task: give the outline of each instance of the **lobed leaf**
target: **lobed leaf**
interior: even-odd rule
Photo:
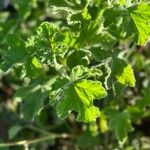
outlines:
[[[90,122],[95,121],[95,120],[100,114],[100,112],[98,108],[93,105],[93,100],[96,99],[100,99],[106,96],[106,92],[104,88],[102,87],[101,83],[97,81],[83,80],[82,81],[74,83],[67,87],[65,91],[64,92],[64,96],[60,101],[56,108],[57,110],[58,116],[63,119],[67,117],[72,111],[76,111],[78,113],[77,117],[77,121]]]
[[[136,6],[132,6],[128,8],[128,10],[133,22],[134,22],[133,29],[135,31],[137,38],[137,43],[140,45],[144,45],[149,38],[150,36],[150,10],[149,12],[150,8],[150,4],[149,3],[145,3],[143,2]]]

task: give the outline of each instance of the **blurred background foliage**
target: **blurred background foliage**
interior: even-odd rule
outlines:
[[[25,81],[16,77],[13,69],[4,73],[0,70],[0,143],[27,140],[32,140],[45,135],[49,133],[56,134],[66,133],[72,136],[71,137],[65,138],[59,138],[46,140],[29,146],[31,150],[41,149],[44,150],[76,150],[80,149],[91,150],[110,150],[114,149],[133,150],[150,150],[150,46],[149,42],[144,46],[139,46],[129,41],[124,42],[120,41],[119,45],[123,46],[127,57],[130,61],[135,72],[136,82],[136,88],[126,88],[116,97],[110,102],[112,107],[119,104],[122,110],[124,110],[130,114],[133,130],[129,135],[127,141],[124,145],[119,144],[112,133],[108,130],[109,126],[108,119],[104,113],[103,117],[99,118],[97,122],[89,125],[83,123],[79,123],[74,120],[74,116],[72,115],[67,119],[63,121],[58,118],[54,109],[46,105],[45,106],[35,120],[30,122],[26,120],[24,120],[20,112],[20,106],[21,104],[19,99],[14,99],[13,96],[19,87],[30,82],[26,79]],[[8,49],[7,38],[8,34],[13,33],[17,33],[24,39],[35,33],[35,29],[44,21],[52,22],[60,25],[66,24],[66,11],[56,11],[52,8],[50,6],[49,0],[0,0],[0,59],[4,55]],[[0,150],[20,150],[25,148],[21,146],[0,148]],[[120,114],[114,117],[119,119],[117,120],[112,120],[112,124],[119,120],[123,121],[125,115]],[[105,113],[109,115],[113,110],[107,109]]]

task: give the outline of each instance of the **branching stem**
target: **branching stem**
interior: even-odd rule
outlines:
[[[26,140],[20,141],[9,143],[0,143],[0,147],[5,147],[18,146],[22,146],[26,147],[32,144],[38,143],[48,140],[59,138],[63,138],[64,139],[69,138],[73,138],[73,136],[69,134],[63,133],[61,134],[50,134],[46,136],[32,140]]]

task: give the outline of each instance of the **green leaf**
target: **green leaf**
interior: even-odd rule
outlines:
[[[94,149],[92,148],[99,144],[99,140],[98,136],[93,136],[90,132],[89,130],[88,130],[84,132],[78,137],[77,141],[78,139],[77,143],[79,148],[82,149],[90,149],[88,148],[92,149]]]
[[[58,77],[55,82],[52,86],[52,89],[53,91],[63,88],[63,86],[65,86],[69,81],[70,80],[64,77],[60,78],[61,77]]]
[[[28,0],[24,1],[16,0],[11,0],[11,3],[15,8],[18,12],[19,16],[21,19],[25,19],[31,14],[31,10],[34,3],[33,1],[35,0]]]
[[[81,65],[77,65],[79,66],[74,67],[72,70],[70,75],[71,81],[75,81],[80,79],[83,78],[81,79],[85,78],[83,79],[94,77],[100,77],[102,74],[101,70],[96,68],[97,67],[94,67],[88,68]]]
[[[150,106],[150,88],[146,88],[148,89],[144,89],[143,95],[145,95],[140,99],[138,100],[136,105],[142,110],[148,106]]]
[[[24,116],[25,119],[30,120],[34,119],[34,118],[38,113],[43,106],[45,98],[48,96],[48,93],[44,91],[41,88],[41,86],[42,85],[34,83],[36,84],[32,84],[27,87],[22,88],[18,90],[15,96],[16,97],[21,97],[21,99],[22,99],[24,103],[22,107],[22,112]]]
[[[12,126],[9,130],[8,132],[9,136],[10,141],[12,139],[13,139],[22,128],[21,126]]]
[[[135,78],[133,70],[130,64],[128,64],[121,59],[115,58],[114,60],[113,58],[112,70],[114,75],[118,82],[124,85],[128,85],[132,87],[136,86],[135,85]]]
[[[39,50],[38,53],[39,55],[43,55],[44,52],[45,56],[45,57],[49,57],[47,59],[51,58],[52,60],[54,54],[60,55],[62,58],[67,51],[68,49],[68,43],[66,43],[68,36],[67,34],[61,32],[61,31],[57,26],[57,25],[47,22],[44,22],[36,29],[37,35],[35,37],[35,48]]]
[[[58,77],[55,82],[52,86],[52,91],[51,91],[49,96],[50,98],[49,104],[52,106],[56,106],[56,105],[61,97],[63,95],[61,95],[66,88],[70,83],[70,80],[68,78],[62,77]]]
[[[109,122],[109,127],[114,131],[116,136],[119,141],[123,143],[125,142],[127,137],[127,133],[128,131],[132,131],[132,128],[130,118],[127,112],[115,112],[117,113],[113,113],[111,117],[110,124]]]
[[[124,36],[123,20],[124,11],[123,11],[124,9],[118,4],[114,5],[112,5],[109,9],[109,7],[105,10],[104,15],[104,20],[105,18],[104,24],[105,28],[107,28],[108,33],[115,37],[118,41],[118,39],[122,39]],[[125,23],[128,22],[127,20]],[[111,43],[114,44],[116,43]]]
[[[26,72],[26,76],[32,77],[36,78],[35,77],[41,76],[43,72],[42,67],[42,65],[36,57],[32,57],[34,58],[28,58],[26,61],[25,66]]]
[[[121,5],[125,5],[126,1],[125,3],[126,0],[119,0],[119,1]]]
[[[90,0],[50,0],[50,5],[53,6],[55,6],[57,9],[60,8],[58,9],[71,10],[69,9],[77,11],[84,9],[87,4],[89,1]]]
[[[144,45],[149,38],[150,36],[150,10],[149,12],[150,8],[150,4],[145,2],[143,2],[138,5],[129,7],[128,10],[132,19],[133,23],[134,21],[133,29],[136,33],[137,39],[137,43],[140,45]]]
[[[36,42],[38,45],[38,47],[45,48],[47,48],[52,49],[53,45],[54,39],[57,38],[58,31],[58,27],[55,25],[48,22],[44,22],[37,28],[36,32],[37,32]]]
[[[6,54],[5,58],[4,56],[4,61],[2,65],[1,64],[1,68],[5,71],[6,71],[11,67],[17,63],[23,63],[28,56],[28,53],[25,46],[25,42],[16,34],[11,34],[13,35],[9,35],[7,40],[10,47],[10,48]]]
[[[87,66],[89,62],[87,55],[88,54],[84,51],[80,51],[82,50],[78,51],[75,51],[71,53],[68,57],[67,62],[67,64],[69,67],[71,69],[76,66],[78,65]]]
[[[19,35],[15,34],[10,34],[7,39],[8,43],[12,50],[15,50],[13,51],[17,52],[21,49],[23,49],[24,51],[25,47],[25,44],[23,40],[21,39]],[[22,52],[18,53],[21,54],[21,53]],[[23,56],[22,54],[21,56]]]
[[[81,65],[79,65],[77,66],[72,69],[70,77],[72,81],[74,81],[83,76],[87,74],[88,72],[88,68]]]
[[[67,21],[68,19],[69,23],[76,23],[74,22],[78,23],[76,22],[81,23],[86,23],[84,22],[91,19],[91,18],[90,14],[89,14],[87,9],[84,9],[84,10],[78,13],[72,14],[69,16],[68,15]]]
[[[99,47],[95,47],[91,48],[92,55],[95,61],[100,62],[101,62],[106,59],[112,56],[111,52],[107,50],[102,49]]]
[[[127,110],[131,117],[132,122],[135,123],[140,123],[141,122],[141,118],[146,114],[143,114],[143,110],[139,107],[135,105],[136,106],[131,105],[129,106],[128,106]],[[145,113],[147,112],[145,111],[144,111]],[[138,101],[137,100],[137,102],[138,102]]]
[[[102,41],[102,37],[100,33],[101,30],[102,32],[103,27],[102,22],[103,24],[103,19],[102,15],[103,13],[103,9],[102,9],[99,11],[95,12],[96,17],[95,20],[92,20],[90,13],[89,13],[87,8],[77,13],[72,14],[68,15],[67,20],[69,25],[72,30],[77,32],[79,36],[77,38],[76,42],[76,46],[81,48],[91,46]]]
[[[17,25],[15,21],[15,20],[8,19],[8,16],[4,19],[6,19],[5,21],[3,21],[3,15],[4,14],[0,13],[0,41],[1,47],[0,45],[0,50],[5,51],[8,47],[7,43],[6,45],[7,41],[6,43],[7,39],[7,37],[8,35],[13,33],[16,29]],[[7,11],[8,15],[10,15],[9,14]],[[6,21],[6,20],[7,20],[7,24]]]
[[[64,92],[64,96],[60,101],[56,108],[57,110],[58,116],[63,119],[67,117],[72,111],[76,111],[78,113],[77,117],[77,121],[89,122],[93,122],[100,114],[100,112],[98,108],[93,105],[93,100],[96,99],[100,99],[106,96],[106,92],[104,88],[102,87],[101,83],[97,81],[83,80],[82,81],[75,83],[73,83],[69,86],[68,86]]]
[[[140,70],[145,68],[146,64],[145,63],[146,60],[144,56],[138,53],[135,53],[133,57],[133,59],[135,62],[134,67],[136,71],[140,71]]]

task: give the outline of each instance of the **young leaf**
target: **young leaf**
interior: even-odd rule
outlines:
[[[100,112],[98,108],[93,105],[93,100],[96,99],[100,99],[106,96],[106,92],[104,88],[102,87],[101,83],[97,81],[83,80],[82,81],[75,83],[74,83],[67,87],[67,88],[64,92],[64,96],[60,101],[56,108],[57,110],[58,116],[63,119],[66,118],[71,111],[75,111],[78,113],[77,117],[77,121],[90,122],[95,121],[95,120],[100,114]]]
[[[128,10],[132,19],[133,23],[134,21],[133,30],[135,31],[137,38],[137,43],[140,45],[144,45],[150,36],[150,10],[149,12],[150,8],[150,4],[145,2],[145,3],[143,2],[138,5],[129,7]]]
[[[113,72],[114,75],[118,82],[124,85],[128,85],[132,87],[136,86],[135,85],[135,79],[133,70],[130,64],[125,63],[122,59],[119,59],[117,58],[113,60],[112,68]]]
[[[75,81],[76,80],[82,76],[86,75],[88,72],[89,71],[88,68],[81,65],[77,65],[79,66],[74,67],[71,72],[70,77],[72,81]]]

